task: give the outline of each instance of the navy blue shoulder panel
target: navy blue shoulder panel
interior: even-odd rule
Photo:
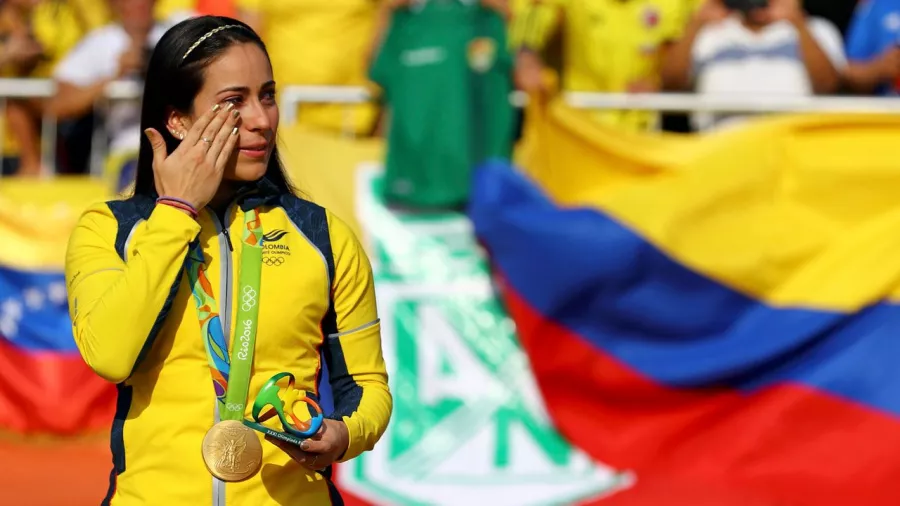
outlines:
[[[339,420],[344,416],[351,416],[356,410],[362,397],[362,389],[355,381],[349,372],[340,340],[338,336],[337,317],[333,296],[335,273],[335,259],[331,241],[330,232],[325,209],[320,206],[292,195],[281,196],[280,204],[290,218],[297,227],[325,257],[329,278],[332,283],[332,297],[329,301],[329,306],[321,322],[321,331],[323,335],[323,344],[320,350],[320,359],[324,362],[316,381],[319,386],[319,397],[323,405],[327,406],[329,392],[334,410],[327,417]],[[329,379],[327,387],[321,383],[321,375],[325,371]]]
[[[154,208],[155,203],[151,198],[136,196],[125,200],[107,202],[107,204],[118,223],[118,227],[115,242],[115,247],[117,252],[124,261],[127,257],[125,247],[128,237],[135,225],[141,220],[148,220]]]
[[[316,204],[292,195],[281,195],[279,203],[291,220],[297,227],[313,244],[324,256],[326,261],[329,279],[333,282],[335,274],[335,266],[326,212],[324,208]]]

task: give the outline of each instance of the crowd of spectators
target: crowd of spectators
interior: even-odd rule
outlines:
[[[537,74],[545,65],[548,35],[563,29],[563,48],[558,63],[562,70],[564,88],[581,91],[620,92],[691,92],[702,94],[803,96],[845,93],[893,93],[893,79],[900,70],[897,45],[900,23],[891,23],[891,15],[900,22],[900,2],[888,0],[830,0],[802,2],[798,0],[558,0],[535,2],[514,20],[513,31],[519,38],[518,84],[529,89],[543,82]],[[671,129],[685,131],[704,131],[740,120],[734,115],[691,114],[689,124],[664,123],[658,114],[636,111],[604,111],[593,114],[596,120],[633,130]]]
[[[167,27],[190,16],[201,14],[227,15],[247,22],[264,36],[281,87],[287,83],[321,85],[364,85],[367,81],[364,61],[371,50],[379,4],[371,0],[0,0],[0,69],[3,77],[52,79],[56,85],[55,96],[25,100],[5,100],[3,119],[3,172],[28,176],[42,173],[41,119],[48,117],[58,120],[54,165],[56,173],[85,173],[97,148],[117,164],[132,158],[139,143],[139,100],[105,100],[104,93],[112,81],[143,81],[143,70],[154,45]],[[301,109],[300,121],[322,129],[369,135],[375,123],[377,110],[373,104],[350,107],[310,105]]]
[[[187,16],[206,13],[233,15],[257,29],[269,46],[278,84],[372,86],[369,69],[390,25],[391,11],[420,9],[428,2],[480,3],[501,15],[507,24],[511,79],[520,90],[535,91],[545,86],[547,68],[558,70],[562,89],[603,92],[645,92],[688,91],[700,94],[768,94],[791,95],[861,94],[896,95],[900,86],[900,0],[650,0],[0,0],[0,71],[4,77],[49,78],[57,83],[54,97],[6,99],[3,120],[3,172],[33,175],[42,173],[41,120],[45,117],[57,118],[56,172],[85,172],[92,147],[99,142],[107,155],[134,153],[138,144],[139,105],[133,101],[104,102],[104,91],[112,81],[140,81],[149,53],[165,28]],[[357,105],[306,105],[298,110],[298,121],[322,130],[359,136],[382,135],[384,115],[377,102]],[[705,131],[740,120],[733,115],[662,116],[648,111],[594,111],[590,116],[599,123],[636,131],[670,130]],[[462,19],[447,16],[448,24]]]

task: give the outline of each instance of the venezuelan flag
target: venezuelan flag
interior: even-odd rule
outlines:
[[[44,181],[4,179],[0,191],[0,429],[21,432],[73,434],[106,427],[112,415],[115,395],[112,387],[97,376],[84,364],[75,346],[68,311],[63,269],[67,240],[82,209],[94,201],[107,198],[107,187],[101,183],[79,178]]]
[[[900,134],[900,119],[847,116],[788,117],[754,123],[743,128],[690,140],[620,135],[587,125],[557,103],[529,115],[542,123],[532,127],[520,170],[502,163],[485,164],[477,173],[470,211],[479,238],[488,249],[507,302],[552,418],[566,437],[600,461],[637,472],[636,487],[599,504],[878,506],[900,505],[900,375],[900,200],[900,159],[894,147]]]

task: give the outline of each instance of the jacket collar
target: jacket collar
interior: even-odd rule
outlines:
[[[232,204],[236,204],[245,212],[258,207],[275,204],[279,202],[282,195],[281,191],[266,175],[258,180],[241,184],[232,200]],[[136,203],[144,219],[148,218],[154,207],[157,196],[155,190],[151,196],[133,196],[129,199]]]
[[[244,212],[265,205],[270,205],[279,201],[281,196],[281,191],[266,175],[256,181],[245,183],[239,187],[234,200]]]

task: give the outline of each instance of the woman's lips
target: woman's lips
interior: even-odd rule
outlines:
[[[265,144],[260,144],[258,145],[240,147],[239,151],[243,155],[252,158],[264,158],[266,155],[268,146]]]

